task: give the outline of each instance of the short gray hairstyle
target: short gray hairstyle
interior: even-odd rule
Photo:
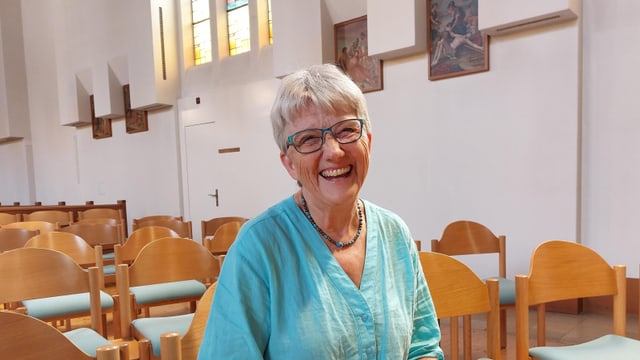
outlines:
[[[329,114],[346,113],[354,113],[359,118],[364,119],[364,129],[370,134],[371,128],[365,98],[360,88],[341,70],[333,64],[325,64],[321,65],[314,65],[302,70],[297,71],[283,78],[271,110],[271,119],[274,139],[281,151],[286,153],[287,147],[287,136],[284,132],[285,127],[308,106],[314,106]]]

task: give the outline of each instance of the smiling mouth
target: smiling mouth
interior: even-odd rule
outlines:
[[[349,175],[352,169],[352,165],[350,165],[350,166],[338,169],[334,169],[322,171],[320,174],[323,178],[328,179],[340,177],[344,177]]]

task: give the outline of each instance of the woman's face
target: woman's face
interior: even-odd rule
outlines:
[[[302,184],[306,198],[318,205],[332,206],[355,201],[366,177],[368,171],[371,141],[371,134],[363,130],[363,135],[358,141],[348,144],[339,144],[330,133],[324,133],[325,141],[320,150],[307,154],[301,154],[293,146],[289,146],[286,152],[281,154],[281,161],[292,178]],[[328,114],[310,105],[302,113],[284,128],[287,136],[301,130],[312,128],[327,128],[342,120],[357,118],[355,113]]]

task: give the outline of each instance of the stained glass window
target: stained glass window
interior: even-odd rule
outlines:
[[[194,60],[196,65],[207,63],[212,61],[212,50],[210,21],[209,0],[191,0],[192,10],[192,26],[193,34]]]
[[[269,44],[273,44],[273,40],[272,23],[271,1],[272,0],[268,0],[268,16],[269,34]]]
[[[227,0],[227,17],[228,23],[229,51],[231,56],[247,52],[250,50],[250,18],[248,0]]]

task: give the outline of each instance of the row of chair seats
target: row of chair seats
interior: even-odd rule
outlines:
[[[62,227],[78,221],[74,219],[73,211],[53,210],[38,210],[30,213],[20,214],[6,213],[0,212],[0,226],[3,225],[14,222],[23,221],[44,221],[53,223],[57,223]],[[94,208],[76,212],[79,220],[101,218],[110,218],[118,220],[124,223],[124,218],[122,210],[107,208]]]
[[[469,314],[487,312],[487,355],[493,359],[500,358],[500,344],[503,340],[506,344],[504,314],[504,306],[515,306],[516,322],[516,360],[530,359],[530,354],[546,359],[563,359],[584,358],[585,354],[609,354],[610,358],[630,359],[640,353],[640,341],[625,337],[626,301],[626,274],[624,265],[610,266],[599,254],[585,246],[573,242],[556,240],[545,242],[537,247],[532,255],[529,275],[517,275],[515,281],[506,279],[505,268],[505,236],[495,236],[486,226],[470,221],[456,221],[446,227],[441,238],[432,240],[430,252],[420,252],[420,256],[439,319],[453,317],[450,321],[450,357],[456,359],[458,355],[458,320],[455,316],[463,316],[464,349],[465,359],[471,354],[471,327]],[[545,347],[545,304],[555,301],[607,295],[614,297],[614,336],[609,336],[575,347]],[[499,253],[499,276],[481,281],[471,269],[454,256],[480,253]],[[537,348],[529,349],[529,307],[536,307],[538,314]],[[509,301],[505,302],[505,291],[508,295]],[[613,345],[613,350],[602,345]],[[477,293],[485,294],[478,298]]]
[[[126,224],[123,218],[121,211],[113,209],[103,208],[96,208],[78,212],[78,220],[74,222],[73,213],[59,210],[48,210],[38,211],[28,214],[18,214],[0,213],[0,227],[13,223],[22,222],[41,221],[54,224],[56,228],[63,228],[75,222],[120,224],[123,239],[127,237]],[[132,224],[132,230],[151,225],[168,227],[174,230],[182,237],[189,238],[193,238],[192,227],[192,221],[184,221],[182,216],[162,215],[152,215],[139,218],[133,219]],[[226,222],[235,221],[246,221],[248,218],[236,216],[228,217],[218,217],[201,221],[202,238],[204,243],[204,239],[212,236],[220,225]],[[45,228],[40,231],[51,231],[53,230]]]
[[[107,252],[112,250],[114,245],[124,242],[123,236],[122,225],[112,222],[112,219],[96,220],[98,219],[92,219],[73,223],[62,228],[56,223],[52,223],[44,221],[21,221],[3,225],[0,227],[3,237],[14,238],[11,243],[0,240],[0,249],[7,251],[11,246],[19,245],[22,240],[30,238],[29,235],[34,236],[34,231],[38,234],[44,234],[55,231],[72,233],[80,236],[92,246],[99,245],[103,246]],[[11,229],[23,229],[28,230],[31,232],[19,231],[4,231]]]
[[[142,319],[136,319],[139,308],[143,310],[145,316],[149,316],[149,307],[158,304],[170,303],[174,300],[163,300],[158,303],[148,302],[142,304],[138,304],[134,301],[132,301],[131,311],[118,314],[117,313],[121,309],[113,309],[113,307],[105,310],[114,312],[114,326],[120,327],[113,332],[121,336],[121,332],[126,335],[126,325],[132,318],[134,322],[139,322],[137,326],[143,330],[137,330],[136,326],[132,325],[131,328],[136,337],[144,340],[144,329],[149,328],[144,325],[146,320]],[[136,241],[136,237],[141,239],[153,237],[153,233],[157,236],[163,235],[176,236],[176,233],[169,229],[156,227],[147,226],[133,232],[129,239],[128,238],[124,245],[116,245],[115,250],[117,260],[116,261],[117,263],[124,262],[131,263],[134,256],[132,255],[127,256],[126,248],[135,248],[134,244],[138,243],[137,247],[140,248],[140,241]],[[53,245],[51,239],[56,238],[60,238],[61,232],[54,231],[42,237],[36,236],[27,247],[35,247],[40,246],[52,248],[56,248],[74,255],[78,262],[88,266],[94,265],[94,259],[100,258],[97,251],[94,254],[87,249],[91,247],[86,246],[80,251],[76,250],[76,254],[73,254],[73,249],[63,249],[62,247]],[[233,236],[234,239],[241,224],[240,222],[228,224],[226,226],[222,226],[219,234],[215,235],[216,240],[222,239],[226,236]],[[158,353],[159,349],[155,349],[159,344],[159,338],[152,341],[142,341],[140,349],[143,354],[146,353],[149,358],[154,358],[153,353]],[[206,253],[210,260],[217,261],[216,265],[215,276],[217,276],[223,258],[222,256],[214,257],[207,251]],[[202,285],[196,286],[191,298],[192,304],[192,310],[194,310],[195,302],[203,289]],[[200,264],[207,263],[211,264],[211,261],[206,261],[191,259],[191,261],[187,260],[180,266],[177,268],[184,267],[190,264]],[[133,299],[140,298],[144,303],[144,297],[145,291],[139,292],[137,296],[133,296]],[[174,257],[177,251],[173,250],[165,251],[167,255],[165,256]],[[116,321],[116,318],[121,319],[127,312],[129,315],[129,320],[124,320],[124,322]],[[145,290],[146,285],[137,285],[138,290]],[[180,292],[185,289],[184,282],[178,287]],[[227,251],[220,250],[216,252],[217,256],[223,254]],[[229,226],[235,229],[231,232],[224,229]],[[95,264],[98,268],[104,265],[96,261]],[[103,314],[102,324],[106,324],[106,318]],[[149,233],[145,236],[135,236],[138,234],[146,233]],[[196,245],[193,241],[187,240],[189,244]],[[156,254],[153,258],[158,259],[162,257]],[[188,257],[180,256],[179,259],[188,259]],[[152,268],[159,268],[157,262]],[[187,314],[184,318],[189,319],[191,315]],[[230,218],[226,221],[235,220],[238,218]],[[106,334],[106,329],[102,328],[101,331]],[[94,255],[92,256],[87,256],[88,252]],[[164,261],[164,266],[170,262]],[[142,269],[142,264],[137,266]],[[121,252],[119,251],[123,248],[125,251]],[[186,328],[183,324],[183,327],[177,330]],[[158,327],[151,326],[152,330],[153,329]],[[117,306],[119,307],[126,308],[126,306]],[[243,218],[240,220],[244,221],[247,220]],[[158,231],[158,229],[163,229],[163,231]],[[174,273],[174,271],[169,271],[169,273]],[[116,302],[117,303],[117,296],[115,296]],[[147,243],[149,241],[141,241]],[[176,267],[168,267],[174,269]],[[210,268],[208,272],[212,272]],[[133,281],[133,285],[137,282]],[[135,293],[135,291],[131,291],[131,293]],[[154,232],[150,230],[155,229]],[[49,240],[44,241],[45,238]],[[227,240],[228,243],[232,242]],[[136,285],[132,288],[135,289]],[[99,246],[95,248],[100,248]],[[102,287],[103,285],[98,286]]]
[[[120,327],[113,332],[126,339],[132,337],[141,338],[145,334],[143,323],[135,325],[139,309],[177,302],[191,302],[194,311],[196,302],[203,295],[208,285],[216,278],[220,268],[220,262],[201,244],[189,239],[168,237],[153,241],[143,248],[131,265],[120,264],[117,269],[118,274],[116,286],[118,290],[111,303],[114,315],[114,326]],[[34,301],[29,299],[89,292],[94,295],[90,296],[92,327],[96,333],[105,335],[106,331],[102,327],[104,311],[109,309],[109,299],[100,298],[100,286],[97,267],[91,267],[88,274],[66,254],[49,249],[33,248],[22,248],[0,254],[0,282],[4,285],[0,290],[0,302],[9,304],[18,302],[29,304]],[[151,358],[151,341],[142,341],[140,347],[141,358]],[[37,315],[34,308],[25,305],[24,311],[30,315]],[[90,281],[81,277],[80,273],[92,275]],[[46,321],[57,320],[57,317],[42,317]],[[59,296],[56,300],[58,306],[65,302]],[[69,290],[69,286],[68,282],[72,282],[75,291]],[[24,277],[19,276],[23,271],[31,275]],[[43,272],[47,273],[47,277],[38,277]],[[46,252],[52,259],[45,258]],[[86,314],[85,310],[76,314]],[[94,306],[96,302],[102,306]],[[61,264],[63,257],[66,262]],[[144,314],[149,315],[148,309]]]

